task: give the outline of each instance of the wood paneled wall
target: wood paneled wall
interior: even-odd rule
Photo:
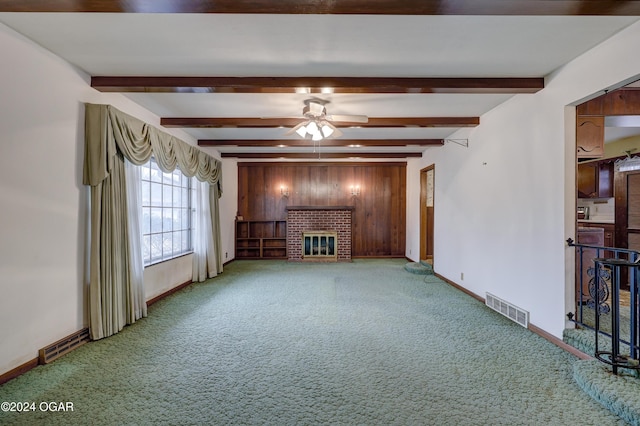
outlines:
[[[352,253],[353,257],[405,257],[406,221],[406,162],[382,163],[238,163],[238,214],[246,220],[281,220],[287,217],[286,206],[354,206],[353,218]],[[360,195],[351,196],[351,186],[360,186]],[[281,187],[288,188],[289,196],[281,195]]]

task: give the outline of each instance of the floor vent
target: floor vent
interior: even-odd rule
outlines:
[[[485,302],[486,306],[492,309],[510,319],[526,328],[528,327],[529,321],[529,312],[522,309],[491,294],[487,292]]]
[[[47,364],[68,353],[74,349],[82,345],[90,340],[89,329],[85,328],[54,343],[46,347],[39,350],[39,364]]]

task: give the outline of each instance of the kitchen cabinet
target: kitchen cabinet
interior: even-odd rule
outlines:
[[[614,167],[612,162],[608,161],[598,161],[578,164],[577,186],[578,192],[578,198],[609,198],[613,197]]]
[[[601,158],[604,154],[604,132],[605,128],[603,115],[578,115],[576,122],[576,135],[577,157],[580,159],[590,159]]]
[[[611,224],[605,224],[604,226],[603,224],[604,232],[604,246],[607,247],[615,247],[615,225]]]
[[[575,294],[577,305],[585,304],[592,300],[589,290],[589,281],[591,278],[589,274],[589,269],[594,268],[594,259],[600,257],[596,248],[584,248],[581,250],[582,256],[582,260],[577,254],[576,259],[576,271]],[[589,226],[583,226],[584,224],[580,223],[577,232],[577,243],[594,246],[603,246],[604,242],[604,229],[600,226],[595,226],[595,224],[589,224]]]
[[[611,223],[587,222],[580,222],[579,225],[581,227],[596,228],[602,228],[604,232],[603,233],[603,247],[615,247],[615,225]]]
[[[608,247],[615,247],[615,225],[611,223],[579,222],[579,227],[592,229],[595,228],[601,228],[603,231],[602,242],[601,246]],[[613,251],[603,251],[599,257],[610,258],[616,257]]]

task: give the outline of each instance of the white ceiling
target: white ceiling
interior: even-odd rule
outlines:
[[[543,77],[636,21],[637,17],[548,16],[437,16],[160,14],[0,13],[0,21],[93,76],[104,76],[345,77]],[[176,93],[127,93],[128,97],[162,117],[299,117],[306,94]],[[480,116],[512,96],[503,94],[325,94],[316,96],[329,101],[327,108],[329,114],[363,114],[372,117],[447,117]],[[443,128],[354,129],[345,129],[343,138],[364,139],[446,138],[458,129]],[[263,139],[284,138],[285,129],[185,128],[194,138]],[[251,152],[270,151],[276,148],[251,148]],[[240,150],[234,147],[220,147],[220,152]],[[411,151],[420,151],[425,148],[406,147]]]

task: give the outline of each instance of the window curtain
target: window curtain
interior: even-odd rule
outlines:
[[[127,218],[129,221],[129,229],[128,248],[130,252],[130,260],[131,264],[129,270],[130,286],[128,290],[130,296],[130,300],[133,306],[128,311],[130,315],[133,314],[130,318],[131,322],[143,317],[147,317],[147,309],[143,277],[143,264],[141,243],[142,235],[140,228],[142,207],[142,199],[140,183],[141,181],[141,172],[140,167],[125,159],[125,171],[127,202],[128,210]]]
[[[218,216],[218,201],[217,186],[212,186],[205,182],[196,182],[195,201],[194,205],[195,211],[195,224],[193,267],[193,281],[201,282],[213,277],[222,272],[222,264],[221,255],[219,249],[221,245],[220,234],[220,228]]]
[[[138,166],[147,162],[153,153],[160,169],[169,173],[179,166],[184,175],[209,183],[209,198],[212,232],[217,232],[212,238],[213,255],[217,258],[213,263],[217,266],[221,264],[220,250],[218,198],[222,195],[221,168],[220,161],[182,141],[108,105],[85,104],[85,156],[83,176],[83,184],[91,186],[91,207],[89,305],[90,330],[92,339],[100,339],[116,333],[145,314],[146,306],[142,281],[137,278],[142,276],[142,262],[137,263],[133,256],[140,250],[132,245],[132,238],[139,240],[139,231],[131,222],[139,213],[132,214],[134,200],[128,199],[127,176],[125,169],[125,159]]]

